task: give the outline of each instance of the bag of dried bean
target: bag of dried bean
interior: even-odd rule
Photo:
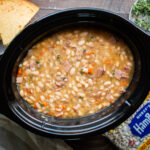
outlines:
[[[150,150],[150,92],[147,97],[143,103],[135,113],[119,126],[116,128],[105,133],[104,135],[107,137],[114,143],[122,150]]]

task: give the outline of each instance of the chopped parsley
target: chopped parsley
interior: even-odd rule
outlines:
[[[33,75],[31,73],[29,76],[29,81],[32,82],[33,80]]]
[[[138,0],[136,4],[133,5],[132,10],[132,16],[134,19],[134,21],[137,25],[145,30],[146,30],[150,32],[150,0]]]
[[[89,42],[95,37],[92,35],[91,34],[87,40],[87,42]]]
[[[84,55],[86,53],[86,49],[84,49],[83,52]]]
[[[37,65],[41,63],[40,62],[39,60],[36,60],[36,63]]]
[[[39,103],[41,107],[45,106],[41,103]]]
[[[113,71],[110,76],[111,80],[114,76],[115,72]]]
[[[80,71],[80,75],[81,73],[83,76],[84,72],[82,68]]]
[[[83,97],[81,96],[79,96],[79,99],[83,99]]]
[[[58,61],[61,57],[61,55],[57,55],[57,56]]]
[[[112,72],[112,75],[116,74],[114,73],[116,72]]]

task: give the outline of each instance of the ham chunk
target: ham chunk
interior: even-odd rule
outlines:
[[[61,117],[63,114],[63,112],[61,111],[59,112],[58,112],[54,115],[57,117]]]
[[[57,87],[61,87],[65,85],[65,82],[63,81],[56,81],[55,83]]]
[[[118,69],[116,69],[114,73],[114,77],[119,80],[124,79],[128,79],[129,77],[127,73]]]
[[[106,96],[106,100],[114,99],[113,98],[113,97],[109,92]]]
[[[104,74],[104,69],[99,67],[97,70],[97,76],[100,77]]]
[[[124,66],[123,70],[128,72],[129,70],[130,72],[131,68],[127,66]]]
[[[34,68],[36,65],[35,61],[31,61],[29,65],[29,68]]]
[[[55,84],[57,88],[63,88],[61,87],[65,86],[66,82],[67,82],[67,78],[65,78],[62,74],[61,76],[57,76],[56,79]]]
[[[92,93],[92,95],[90,95],[96,99],[99,99],[101,96],[101,91],[96,92],[98,93]]]
[[[72,66],[67,60],[64,64],[65,71],[68,72],[69,72],[72,67]]]
[[[115,37],[113,36],[112,36],[109,41],[110,41],[111,44],[115,44],[117,41]]]
[[[67,40],[65,44],[66,49],[67,48],[70,47],[71,41],[72,40]]]

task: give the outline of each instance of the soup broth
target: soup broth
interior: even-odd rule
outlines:
[[[20,95],[35,109],[39,112],[52,116],[62,118],[72,118],[81,117],[95,113],[108,106],[115,101],[125,92],[131,81],[134,70],[134,63],[132,54],[128,46],[124,42],[124,41],[111,33],[103,30],[83,28],[78,28],[74,29],[69,29],[58,32],[46,38],[35,45],[29,51],[27,55],[19,66],[16,81]]]

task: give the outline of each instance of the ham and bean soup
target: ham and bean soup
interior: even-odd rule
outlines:
[[[69,29],[58,32],[44,39],[31,48],[21,64],[19,66],[16,81],[20,95],[35,109],[39,112],[52,116],[62,118],[70,118],[81,117],[95,113],[108,106],[120,97],[122,93],[124,93],[129,85],[133,75],[134,69],[134,63],[132,54],[129,48],[123,41],[112,34],[103,30],[78,28],[76,29]]]

